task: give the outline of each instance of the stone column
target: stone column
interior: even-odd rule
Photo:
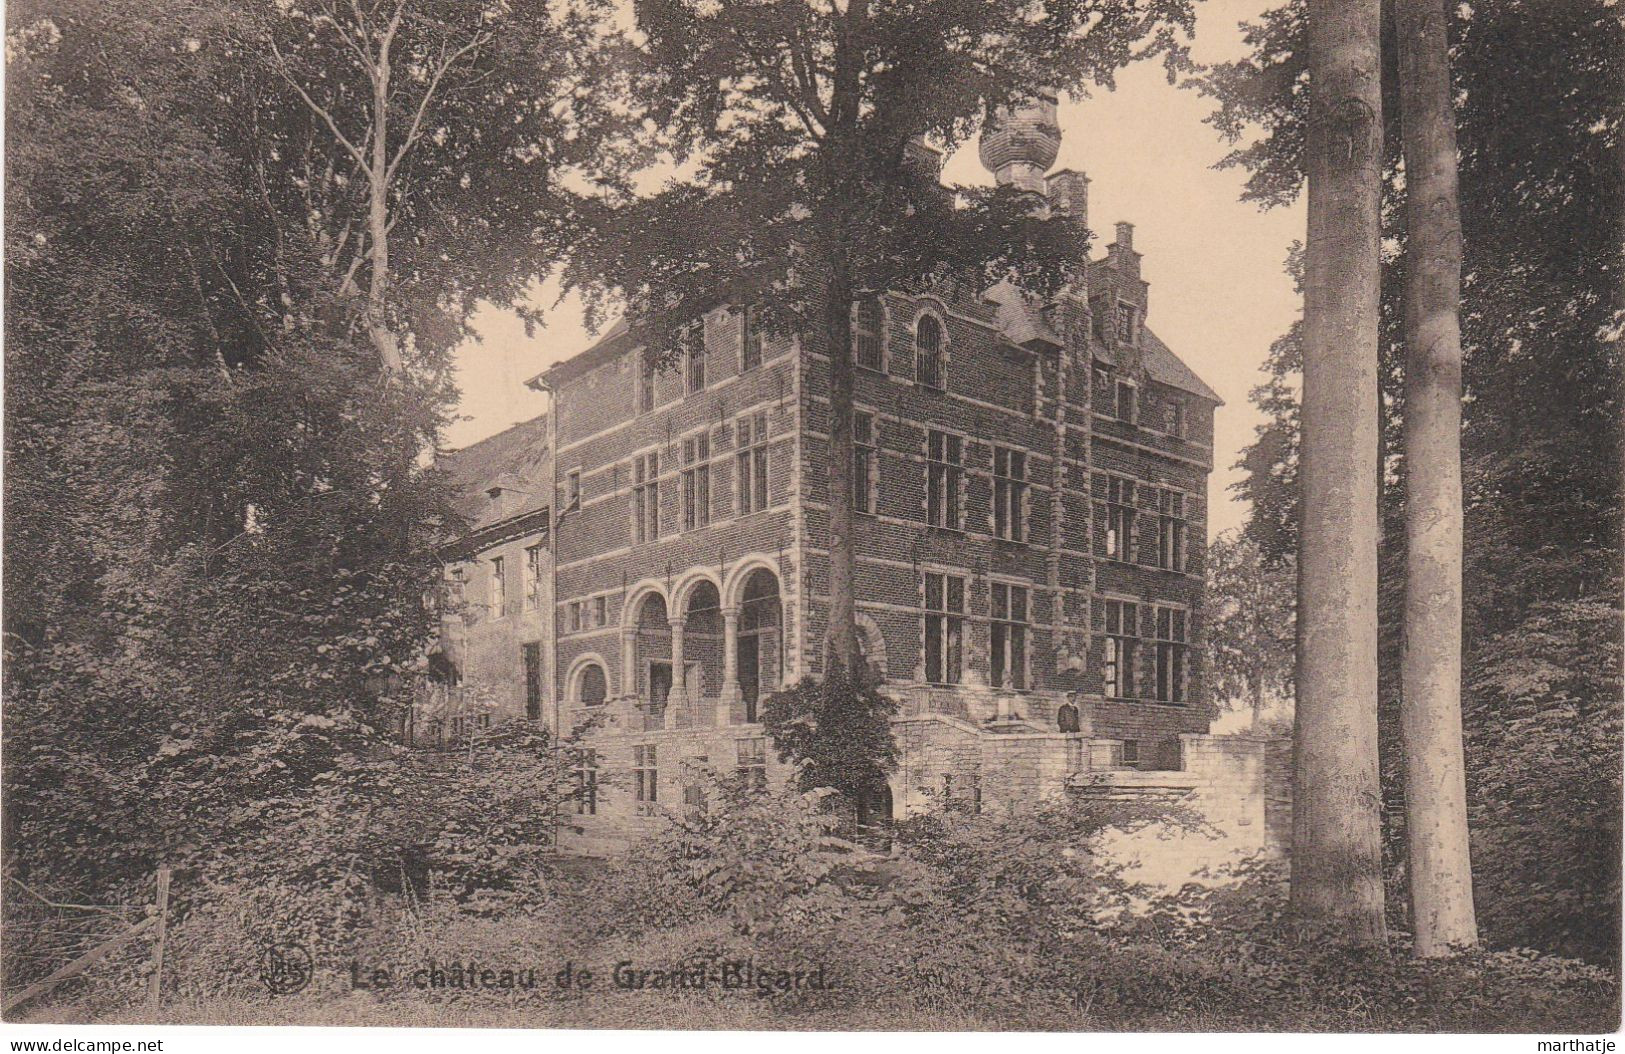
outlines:
[[[723,658],[723,679],[717,709],[716,721],[718,728],[731,724],[734,707],[740,696],[737,665],[738,653],[738,624],[740,611],[738,607],[727,607],[722,609],[724,625]]]
[[[686,680],[686,667],[684,659],[684,640],[685,618],[671,618],[669,622],[671,637],[672,686],[668,699],[664,716],[663,726],[668,729],[675,727],[677,709],[687,705]]]
[[[636,630],[623,630],[621,638],[622,657],[621,696],[627,699],[635,699],[637,691],[637,654],[638,636]]]

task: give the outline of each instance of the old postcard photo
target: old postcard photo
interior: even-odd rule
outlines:
[[[3,790],[0,794],[0,1015],[8,1032],[89,1050],[59,1036],[156,1043],[150,1025],[831,1032],[1268,1033],[1518,1033],[1545,1050],[1605,1050],[1620,1026],[1625,229],[1625,10],[1617,0],[14,0],[6,6]]]

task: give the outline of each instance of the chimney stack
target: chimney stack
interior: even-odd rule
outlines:
[[[1120,221],[1115,224],[1116,232],[1116,246],[1126,251],[1133,249],[1133,235],[1134,227],[1132,223],[1124,221]]]
[[[1088,220],[1088,177],[1082,173],[1071,169],[1063,169],[1048,176],[1045,182],[1048,201],[1052,213],[1070,218],[1080,226],[1086,227]]]

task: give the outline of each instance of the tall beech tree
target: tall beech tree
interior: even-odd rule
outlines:
[[[1075,223],[1043,219],[1030,196],[1008,186],[994,190],[941,187],[932,164],[910,142],[924,138],[947,150],[962,142],[999,109],[1032,100],[1041,92],[1111,84],[1113,72],[1133,60],[1160,54],[1173,70],[1186,61],[1182,42],[1194,25],[1188,0],[932,0],[918,4],[889,0],[639,0],[633,5],[645,59],[647,115],[674,143],[674,160],[692,166],[694,176],[607,216],[594,248],[572,260],[570,282],[590,289],[593,318],[613,299],[654,362],[669,362],[678,352],[675,334],[701,312],[725,300],[750,303],[774,330],[795,332],[830,363],[830,652],[832,661],[857,670],[852,578],[852,310],[862,291],[916,289],[950,279],[987,286],[1011,277],[1039,296],[1056,291],[1083,257],[1086,243]]]
[[[612,105],[626,94],[609,0],[534,0],[497,4],[476,0],[289,0],[259,8],[239,24],[240,49],[248,60],[237,95],[246,132],[263,143],[251,175],[272,206],[291,215],[282,237],[305,237],[319,249],[332,295],[352,307],[351,320],[376,350],[381,371],[393,375],[404,367],[403,347],[442,349],[469,335],[464,326],[475,302],[488,299],[539,320],[524,300],[532,280],[551,269],[580,216],[576,195],[586,181],[614,180],[623,114]]]
[[[1395,7],[1400,60],[1400,92],[1408,223],[1405,324],[1406,571],[1401,716],[1405,758],[1408,854],[1415,955],[1438,957],[1478,943],[1472,896],[1461,713],[1462,621],[1461,331],[1459,318],[1462,257],[1455,133],[1444,0],[1402,0]]]
[[[1466,763],[1477,918],[1485,940],[1496,946],[1529,946],[1616,963],[1619,872],[1617,812],[1603,837],[1594,823],[1552,823],[1542,817],[1595,815],[1596,785],[1619,786],[1618,739],[1594,738],[1619,725],[1618,692],[1595,690],[1607,678],[1618,679],[1617,639],[1598,641],[1599,620],[1566,616],[1601,604],[1617,611],[1620,583],[1621,344],[1616,319],[1625,318],[1625,187],[1619,80],[1625,35],[1616,5],[1604,0],[1488,0],[1446,9],[1458,148],[1462,271],[1464,553],[1463,576]],[[1238,145],[1225,161],[1249,173],[1244,197],[1268,206],[1290,201],[1302,190],[1308,91],[1306,0],[1289,0],[1244,28],[1251,55],[1210,71],[1203,86],[1219,103],[1212,122]],[[1276,353],[1253,400],[1269,419],[1243,457],[1240,490],[1254,504],[1247,530],[1273,559],[1296,545],[1297,356]],[[1382,669],[1394,675],[1401,669],[1405,501],[1403,301],[1409,251],[1385,258],[1383,380],[1393,420],[1383,501]],[[1389,864],[1402,869],[1406,834],[1397,676],[1387,676],[1383,685],[1382,744]],[[1401,134],[1395,121],[1385,139],[1385,244],[1408,250]],[[1539,777],[1530,757],[1589,757],[1575,767],[1602,765],[1593,784]],[[1384,67],[1391,112],[1398,109],[1398,33],[1386,32]],[[1558,827],[1577,846],[1571,862],[1555,867],[1548,842]],[[1595,668],[1555,674],[1561,664],[1542,655],[1588,655]],[[1507,728],[1508,704],[1540,717]],[[1295,336],[1288,333],[1276,350],[1290,352]]]
[[[1382,147],[1380,0],[1311,0],[1308,12],[1310,93],[1305,156],[1309,195],[1305,267],[1302,424],[1299,456],[1300,506],[1292,903],[1297,914],[1334,926],[1351,942],[1385,946],[1377,727],[1377,651],[1379,222]]]

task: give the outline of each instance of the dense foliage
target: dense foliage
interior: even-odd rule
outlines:
[[[841,793],[848,803],[861,810],[886,790],[887,779],[897,766],[897,751],[889,723],[898,710],[897,702],[881,694],[865,676],[851,676],[844,667],[835,667],[822,679],[809,678],[769,697],[763,711],[764,728],[773,739],[781,759],[795,763],[797,786],[806,791],[826,787]]]
[[[1269,710],[1293,698],[1293,669],[1296,591],[1295,565],[1290,557],[1270,562],[1249,531],[1229,531],[1216,537],[1207,549],[1205,563],[1207,605],[1204,638],[1204,667],[1216,704],[1250,707],[1255,731]]]
[[[1593,619],[1574,615],[1593,605],[1618,612],[1621,581],[1621,325],[1625,318],[1625,187],[1618,93],[1622,27],[1612,6],[1600,1],[1495,0],[1452,7],[1451,60],[1457,90],[1461,213],[1465,250],[1462,315],[1466,399],[1464,406],[1466,712],[1479,905],[1487,939],[1496,944],[1527,943],[1614,963],[1618,955],[1619,856],[1607,836],[1587,837],[1560,868],[1532,833],[1561,838],[1556,821],[1504,828],[1509,814],[1556,817],[1577,800],[1522,757],[1595,757],[1595,779],[1619,788],[1619,657]],[[1212,123],[1240,143],[1227,162],[1249,171],[1247,197],[1267,205],[1289,200],[1299,191],[1307,102],[1304,6],[1294,1],[1271,11],[1246,31],[1254,55],[1211,72],[1203,87],[1220,102]],[[1403,593],[1404,453],[1397,440],[1402,417],[1403,170],[1399,163],[1397,105],[1385,105],[1388,129],[1384,221],[1391,253],[1384,266],[1383,401],[1385,457],[1382,618],[1384,766],[1392,860],[1400,860],[1403,831],[1395,715]],[[1254,401],[1269,417],[1242,458],[1239,491],[1253,503],[1247,531],[1270,560],[1296,548],[1296,374],[1301,362],[1296,328],[1275,344]],[[1515,696],[1534,713],[1577,713],[1578,722],[1533,721],[1509,733],[1500,703]],[[1613,903],[1586,936],[1578,930],[1573,904]],[[1539,673],[1559,653],[1586,668],[1559,682]],[[1392,33],[1386,33],[1385,80],[1395,84]],[[1522,889],[1551,890],[1531,906]],[[1600,737],[1581,750],[1572,735]]]
[[[452,402],[446,359],[476,297],[511,302],[548,263],[568,216],[559,182],[599,136],[588,104],[561,116],[553,104],[583,86],[584,16],[481,18],[488,5],[416,2],[349,9],[400,14],[398,152],[389,216],[393,256],[360,251],[358,175],[311,101],[352,131],[344,100],[357,82],[320,6],[95,2],[8,7],[6,570],[5,862],[9,875],[78,901],[133,898],[161,861],[182,869],[191,885],[230,877],[269,888],[268,867],[289,882],[322,887],[357,856],[332,840],[379,836],[332,823],[335,816],[366,816],[386,788],[421,810],[438,801],[437,830],[468,821],[437,760],[392,759],[386,780],[377,754],[435,625],[423,595],[441,571],[436,548],[459,529],[436,474],[424,467]],[[355,285],[388,265],[386,320],[405,350],[405,370],[383,380]],[[444,35],[473,24],[481,42],[430,84],[418,59],[444,52]],[[538,765],[543,743],[507,748]],[[509,842],[494,834],[478,853],[502,853]],[[478,886],[480,866],[473,858],[456,865]],[[485,786],[472,759],[466,791]],[[407,135],[413,113],[423,116],[419,141]]]

